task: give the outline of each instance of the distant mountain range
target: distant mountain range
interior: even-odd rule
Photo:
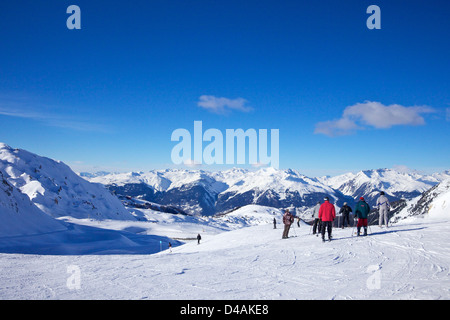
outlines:
[[[353,205],[357,199],[363,196],[372,207],[375,203],[380,191],[384,191],[391,201],[406,200],[416,197],[445,179],[450,177],[450,170],[438,174],[424,175],[414,172],[405,173],[391,169],[368,170],[331,177],[310,178],[292,169],[280,170],[272,168],[264,168],[254,171],[243,169],[233,169],[215,172],[199,170],[183,170],[179,169],[157,170],[146,172],[112,173],[108,174],[104,172],[100,174],[80,174],[90,181],[103,184],[116,194],[122,196],[128,196],[165,205],[177,207],[189,214],[200,215],[212,215],[217,214],[250,204],[255,204],[279,208],[294,208],[301,212],[313,206],[327,195],[337,206],[342,206],[343,202]]]

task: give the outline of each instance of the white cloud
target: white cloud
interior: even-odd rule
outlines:
[[[349,106],[345,109],[341,118],[339,119],[322,122],[317,123],[314,133],[319,134],[324,134],[330,136],[335,136],[352,134],[357,130],[361,130],[367,127],[373,127],[377,129],[386,129],[398,125],[424,125],[425,121],[421,114],[428,113],[433,113],[435,110],[427,106],[413,106],[407,107],[396,104],[386,106],[378,102],[368,101]]]
[[[210,95],[202,95],[199,99],[198,106],[203,108],[209,111],[220,114],[226,114],[230,110],[235,110],[243,112],[248,112],[253,110],[253,108],[246,105],[248,101],[242,98],[230,99],[223,97],[217,97]]]

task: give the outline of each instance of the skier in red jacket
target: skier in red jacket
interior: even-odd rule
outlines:
[[[329,202],[329,198],[325,196],[324,201],[325,199],[324,203],[320,206],[319,213],[319,218],[322,222],[322,230],[321,228],[322,236],[322,241],[325,241],[325,229],[329,230],[328,231],[328,240],[331,241],[332,235],[331,237],[332,229],[332,223],[336,216],[335,208],[334,205]]]

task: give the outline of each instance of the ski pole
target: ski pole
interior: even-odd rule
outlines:
[[[295,226],[292,227],[294,228],[292,228],[294,232],[294,236],[297,237],[296,231],[295,230]]]

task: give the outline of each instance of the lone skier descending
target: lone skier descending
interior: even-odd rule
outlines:
[[[199,233],[197,236],[198,244],[200,244],[201,236]]]
[[[384,222],[387,229],[388,226],[388,213],[390,208],[390,204],[388,198],[386,197],[384,192],[383,191],[379,193],[381,194],[377,200],[376,205],[378,207],[379,211],[379,227],[381,228],[384,220]]]
[[[288,209],[287,208],[283,216],[284,229],[282,237],[282,239],[287,239],[288,237],[289,230],[292,223],[294,222],[294,218],[292,214],[290,213]]]
[[[324,201],[324,203],[320,206],[319,213],[319,218],[322,222],[321,232],[322,234],[322,241],[325,242],[325,231],[327,228],[328,234],[328,240],[331,241],[332,235],[332,223],[336,216],[336,214],[334,205],[329,202],[329,198],[325,196]]]
[[[364,227],[364,236],[368,235],[367,234],[367,227],[368,225],[367,220],[370,209],[369,205],[366,203],[363,197],[360,197],[360,201],[357,204],[355,210],[355,215],[358,219],[357,228],[357,236],[360,236],[360,231],[361,227]]]

